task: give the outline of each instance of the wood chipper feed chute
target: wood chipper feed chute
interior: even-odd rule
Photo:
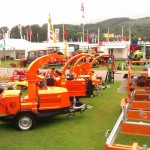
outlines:
[[[68,60],[64,66],[61,71],[62,75],[63,78],[65,75],[65,73],[67,69],[72,62],[78,58],[79,58],[83,56],[91,56],[91,54],[81,53],[82,54],[78,54],[72,57]]]
[[[85,62],[84,59],[90,58],[94,57],[91,55],[88,55],[80,57],[70,69],[70,71],[72,74],[81,75],[86,74],[86,75],[90,73],[91,69],[90,64],[90,62]]]

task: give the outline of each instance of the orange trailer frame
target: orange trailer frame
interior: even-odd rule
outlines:
[[[148,100],[148,99],[141,100],[137,95],[137,98],[135,100],[133,92],[135,88],[138,92],[137,93],[142,95],[143,96],[142,94],[146,94],[146,92],[141,92],[141,88],[143,88],[147,90],[150,90],[150,87],[148,86],[140,87],[136,85],[132,86],[131,81],[131,76],[134,74],[140,74],[148,76],[148,71],[133,71],[132,68],[132,64],[135,63],[150,63],[150,61],[130,61],[129,64],[128,72],[127,87],[126,85],[128,97],[124,99],[121,100],[121,104],[122,112],[115,125],[111,133],[107,139],[105,145],[105,150],[150,150],[146,145],[143,145],[143,147],[139,147],[137,143],[133,143],[133,145],[131,146],[116,144],[114,143],[118,133],[120,132],[124,134],[130,134],[144,136],[150,136],[150,123],[146,123],[142,121],[150,121],[150,103]],[[127,121],[129,120],[134,120],[132,121]],[[139,122],[135,121],[137,120],[141,122]],[[139,88],[140,91],[138,91]]]

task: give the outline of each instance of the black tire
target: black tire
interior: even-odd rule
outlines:
[[[14,122],[14,126],[15,124],[16,129],[23,131],[30,130],[33,128],[34,128],[34,127],[36,123],[35,117],[31,114],[29,113],[22,113],[24,114],[20,114],[15,118]]]

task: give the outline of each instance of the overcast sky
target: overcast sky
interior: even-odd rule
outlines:
[[[74,24],[78,25],[82,22],[81,3],[82,2],[84,3],[85,19],[85,23],[94,23],[98,22],[112,18],[121,17],[128,17],[132,19],[147,17],[150,17],[150,11],[149,0],[123,0],[125,1],[119,0],[1,0],[0,6],[0,27],[5,26],[9,27],[9,28],[13,27],[18,24],[27,25],[37,24],[42,25],[47,22],[49,14],[49,12],[51,17],[53,25],[54,24]]]

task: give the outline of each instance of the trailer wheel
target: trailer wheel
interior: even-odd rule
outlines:
[[[20,114],[16,117],[15,122],[14,122],[17,129],[23,131],[29,130],[33,128],[35,126],[36,122],[35,117],[32,115],[28,113],[24,114]]]

